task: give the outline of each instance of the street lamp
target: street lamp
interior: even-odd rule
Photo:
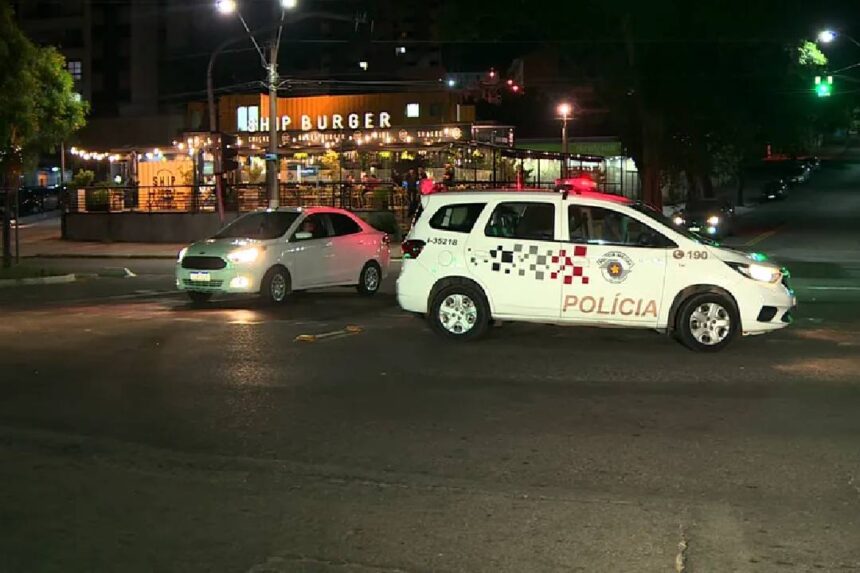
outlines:
[[[860,48],[860,44],[857,40],[841,31],[838,32],[832,29],[824,29],[819,32],[817,36],[818,41],[824,44],[828,44],[841,37],[844,37]]]
[[[216,3],[216,9],[219,13],[224,14],[232,14],[237,10],[237,6],[235,0],[218,0]]]
[[[564,102],[558,105],[557,110],[559,116],[562,120],[562,130],[561,134],[562,142],[561,148],[562,152],[562,170],[561,174],[562,178],[565,178],[567,174],[567,158],[568,148],[567,125],[568,121],[572,114],[573,109],[570,103]]]
[[[827,29],[820,31],[817,37],[819,41],[826,44],[831,42],[837,37],[836,33],[832,30]]]
[[[216,8],[219,13],[227,15],[236,13],[245,30],[258,53],[263,67],[266,71],[266,78],[269,95],[269,145],[266,157],[266,173],[267,191],[270,209],[279,207],[279,196],[278,173],[279,164],[278,153],[277,114],[277,97],[279,78],[277,70],[279,46],[285,17],[285,11],[296,9],[298,0],[277,0],[280,8],[280,23],[277,28],[270,46],[270,51],[268,60],[238,8],[236,0],[216,0]]]

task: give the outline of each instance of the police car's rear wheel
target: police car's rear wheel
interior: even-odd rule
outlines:
[[[682,343],[694,350],[709,352],[717,351],[725,347],[737,334],[740,324],[739,316],[733,301],[722,295],[707,293],[693,296],[684,304],[678,318],[677,333]]]
[[[440,290],[434,298],[428,316],[431,325],[436,332],[447,338],[461,340],[467,340],[476,338],[482,335],[487,329],[489,318],[488,306],[482,292],[468,284],[450,285]]]

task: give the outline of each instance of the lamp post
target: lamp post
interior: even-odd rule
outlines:
[[[557,111],[562,121],[561,141],[562,163],[561,177],[565,178],[567,174],[567,160],[568,148],[567,125],[569,119],[572,113],[572,107],[569,103],[565,102],[558,105]]]
[[[269,144],[266,156],[266,173],[267,191],[270,208],[278,208],[279,201],[278,169],[279,165],[277,123],[277,96],[279,77],[277,70],[279,48],[286,11],[296,8],[298,0],[278,0],[275,6],[276,16],[279,10],[280,23],[270,46],[269,56],[268,60],[245,20],[239,11],[236,0],[217,0],[216,8],[219,13],[226,15],[235,13],[238,17],[259,55],[263,67],[266,71],[266,79],[269,95]],[[215,107],[210,104],[210,122],[213,120],[211,110]]]

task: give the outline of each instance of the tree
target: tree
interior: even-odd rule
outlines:
[[[717,169],[739,170],[744,159],[760,155],[765,143],[797,147],[809,124],[811,100],[798,59],[797,40],[805,31],[799,0],[782,0],[701,2],[693,4],[680,0],[618,0],[612,3],[558,3],[549,10],[533,10],[526,0],[474,0],[449,4],[444,27],[449,40],[477,40],[522,45],[530,49],[553,45],[562,55],[561,75],[572,85],[591,84],[609,112],[610,121],[639,170],[646,202],[661,205],[663,180],[683,171],[692,194],[712,194],[711,177]],[[810,64],[818,64],[821,58],[807,46],[803,53]],[[526,69],[526,90],[532,90]]]
[[[51,47],[37,47],[17,28],[11,8],[5,0],[0,0],[0,70],[4,70],[0,78],[0,174],[5,179],[4,186],[15,187],[20,170],[36,161],[40,153],[52,149],[84,125],[87,106],[73,91],[73,79],[66,70],[64,57]]]

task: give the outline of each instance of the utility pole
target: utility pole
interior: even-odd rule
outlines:
[[[266,158],[266,172],[269,207],[275,209],[279,207],[279,171],[280,163],[278,155],[279,144],[278,139],[277,120],[278,80],[277,64],[279,45],[279,38],[271,44],[268,71],[269,107],[269,146]]]

